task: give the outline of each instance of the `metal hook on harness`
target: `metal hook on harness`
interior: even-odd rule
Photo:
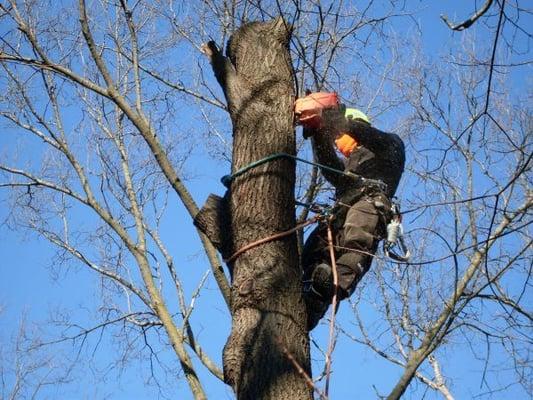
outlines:
[[[393,216],[391,221],[387,226],[387,237],[383,244],[383,250],[386,256],[396,261],[403,262],[408,262],[411,254],[405,243],[403,236],[403,230],[402,219],[400,211],[399,204],[392,202],[392,212]],[[397,246],[403,254],[399,254],[394,251]]]

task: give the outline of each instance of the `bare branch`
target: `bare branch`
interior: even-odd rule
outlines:
[[[482,16],[489,10],[494,0],[487,0],[480,9],[468,19],[461,23],[455,24],[451,23],[445,15],[441,15],[441,19],[446,23],[449,28],[453,30],[460,31],[468,28],[478,20]]]
[[[490,237],[485,245],[479,250],[474,252],[474,256],[464,275],[458,283],[454,292],[445,304],[445,308],[423,338],[421,345],[411,354],[404,373],[387,398],[387,400],[399,399],[406,389],[416,372],[419,366],[431,353],[446,334],[446,329],[442,329],[451,323],[456,315],[455,307],[458,301],[463,295],[468,284],[480,267],[488,252],[498,236],[503,233],[515,218],[520,217],[533,206],[533,199],[528,199],[516,212],[511,215],[505,215],[495,230],[494,234]]]

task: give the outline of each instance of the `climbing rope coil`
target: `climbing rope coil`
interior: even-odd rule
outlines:
[[[233,180],[250,170],[271,161],[282,158],[288,158],[300,162],[315,166],[339,174],[347,176],[360,181],[364,185],[372,185],[386,191],[386,184],[381,181],[362,177],[352,173],[343,171],[321,164],[313,162],[285,153],[276,153],[251,163],[232,174],[223,176],[220,182],[227,188],[229,188]],[[401,222],[401,215],[398,203],[393,202],[391,211],[393,216],[392,220],[387,226],[387,237],[383,244],[383,250],[385,255],[389,258],[396,261],[408,263],[410,256],[410,252],[405,243],[403,236],[403,226]],[[331,208],[317,203],[309,204],[303,203],[296,201],[297,205],[305,207],[318,214],[316,216],[286,231],[280,232],[245,245],[224,261],[228,263],[233,261],[239,256],[250,249],[262,244],[285,237],[308,225],[325,220],[331,213]],[[403,254],[398,254],[396,248],[400,249]]]

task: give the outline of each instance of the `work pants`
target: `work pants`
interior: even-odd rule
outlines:
[[[339,212],[339,215],[345,215],[344,221],[335,219],[332,224],[334,239],[334,249],[338,279],[338,296],[339,300],[349,297],[353,292],[357,284],[369,269],[379,241],[385,235],[387,220],[390,213],[391,205],[390,200],[381,191],[373,194],[366,194],[361,197],[351,206],[340,204],[336,207],[349,207],[347,213]],[[302,256],[303,276],[304,281],[309,281],[316,266],[322,263],[332,265],[328,248],[327,231],[327,224],[321,224],[311,233],[305,244]]]

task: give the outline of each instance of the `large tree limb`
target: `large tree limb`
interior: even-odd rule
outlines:
[[[288,235],[281,239],[268,241],[247,250],[231,262],[233,280],[232,293],[232,331],[224,349],[224,378],[236,391],[237,399],[311,399],[312,392],[303,376],[294,367],[293,362],[285,355],[288,351],[294,360],[310,375],[308,338],[301,286],[295,235]],[[274,153],[295,154],[295,139],[293,121],[294,86],[288,49],[289,33],[282,18],[271,21],[246,24],[233,33],[228,44],[227,56],[223,56],[213,42],[207,43],[203,48],[211,63],[216,77],[224,92],[233,126],[233,148],[232,171],[236,171],[253,162]],[[240,175],[233,180],[225,197],[227,201],[228,229],[222,232],[214,230],[211,236],[215,242],[225,242],[230,254],[252,243],[295,227],[294,198],[295,166],[292,160],[283,159],[274,161]],[[216,226],[216,205],[208,219]]]
[[[224,93],[230,115],[242,105],[242,100],[247,96],[244,96],[245,86],[242,81],[242,79],[238,76],[235,68],[230,59],[222,54],[214,41],[210,41],[202,45],[201,50],[207,56],[209,60],[216,78]]]

